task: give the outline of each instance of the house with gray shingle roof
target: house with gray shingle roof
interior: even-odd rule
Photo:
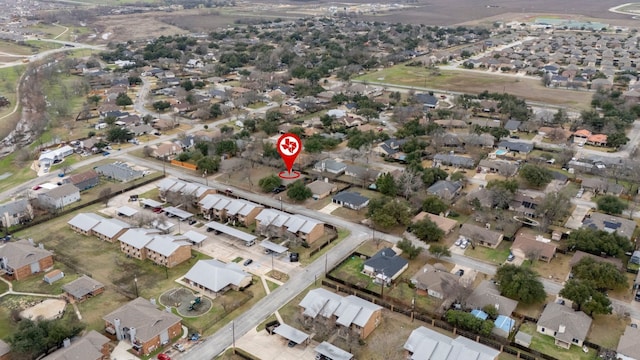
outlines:
[[[337,326],[338,335],[344,337],[348,336],[349,332],[354,332],[363,340],[380,325],[382,318],[382,307],[353,295],[345,297],[334,293],[322,288],[317,288],[309,291],[299,304],[302,309],[304,316],[314,319],[320,316],[326,319],[334,319]]]
[[[462,183],[458,182],[454,182],[446,180],[439,180],[428,188],[426,189],[427,193],[431,195],[435,195],[441,198],[446,200],[450,200],[454,198],[458,194],[462,188]]]
[[[464,156],[457,155],[451,154],[435,154],[434,157],[434,165],[437,164],[448,166],[452,166],[465,168],[470,169],[475,167],[475,163],[474,159]]]
[[[387,284],[399,277],[408,267],[408,261],[405,259],[399,256],[390,248],[383,248],[364,262],[363,273],[381,282],[383,281]]]
[[[39,247],[35,246],[27,240],[20,240],[16,242],[10,242],[0,246],[0,273],[2,270],[13,280],[21,280],[30,276],[41,272],[53,266],[53,252],[46,250],[41,244]]]
[[[232,289],[238,291],[245,288],[251,284],[252,280],[252,275],[246,272],[237,264],[233,262],[225,263],[215,259],[209,260],[200,260],[185,274],[184,279],[186,283],[200,291],[216,296],[228,290]]]
[[[588,315],[581,311],[575,311],[570,307],[556,303],[548,303],[544,309],[537,323],[537,332],[554,337],[556,345],[563,348],[568,349],[573,345],[582,346],[590,329],[592,319]]]
[[[107,178],[122,182],[127,182],[139,178],[143,176],[143,171],[135,170],[128,165],[124,163],[118,162],[114,162],[116,163],[107,164],[95,167],[95,171],[99,174]]]
[[[640,360],[640,342],[637,340],[640,339],[640,329],[629,326],[626,326],[624,332],[619,341],[617,348],[617,358],[625,360]]]
[[[21,199],[9,202],[0,205],[0,223],[6,228],[28,221],[33,220],[33,209],[31,205],[27,199]]]
[[[41,359],[44,360],[73,360],[77,359],[88,360],[99,360],[108,359],[112,349],[109,347],[110,339],[92,329],[90,332],[78,339],[75,339],[67,344],[65,339],[64,346],[61,348]]]
[[[61,209],[64,207],[80,200],[80,194],[79,190],[75,185],[71,184],[64,184],[43,193],[38,194],[38,200],[43,207],[57,209]]]
[[[347,165],[341,162],[331,159],[325,159],[318,162],[314,165],[314,170],[321,172],[326,172],[337,175],[343,174],[347,167]]]
[[[136,355],[147,355],[181,334],[182,330],[181,318],[171,312],[159,310],[157,305],[143,298],[139,297],[103,317],[105,321],[105,331],[110,334],[115,335],[117,340],[127,340],[131,342],[132,349]]]
[[[69,283],[62,286],[66,296],[69,300],[77,302],[81,302],[91,297],[95,296],[104,292],[104,284],[86,275],[84,275]]]
[[[353,210],[359,210],[367,206],[370,200],[370,199],[355,192],[351,192],[343,191],[334,196],[332,200],[333,203],[349,208]]]

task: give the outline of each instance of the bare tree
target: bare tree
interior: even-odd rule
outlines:
[[[133,216],[132,221],[133,219],[133,224],[137,227],[149,227],[152,225],[155,218],[153,215],[146,212],[138,212]]]
[[[100,191],[99,196],[103,203],[104,203],[105,207],[109,205],[108,204],[112,194],[112,190],[111,187],[106,187]]]

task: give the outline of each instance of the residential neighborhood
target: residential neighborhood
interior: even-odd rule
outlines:
[[[427,23],[426,4],[283,4],[193,0],[181,3],[153,0],[148,4],[44,3],[20,0],[0,16],[0,120],[7,123],[0,152],[0,359],[386,359],[548,359],[640,359],[635,340],[640,322],[639,176],[640,106],[638,33],[632,22],[633,4],[604,9],[604,4],[566,5],[565,12],[585,6],[585,15],[546,13],[516,13],[501,5],[442,5],[452,17],[471,9],[479,15],[446,25]],[[292,134],[301,141],[293,163],[282,164],[280,137]],[[618,17],[593,18],[597,12],[610,12]],[[435,15],[441,5],[428,4]]]

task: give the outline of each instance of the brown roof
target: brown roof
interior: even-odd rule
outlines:
[[[544,257],[550,259],[552,258],[556,251],[557,246],[549,242],[544,242],[536,240],[536,237],[531,234],[522,232],[517,234],[513,243],[512,248],[521,250],[525,255],[529,253],[533,252],[537,253],[540,257]]]
[[[74,185],[81,183],[90,179],[97,178],[98,174],[93,170],[88,170],[88,171],[70,176],[69,179]]]
[[[606,258],[580,251],[576,251],[576,252],[573,256],[570,261],[570,267],[575,266],[582,258],[587,257],[591,257],[596,261],[603,262],[607,262],[612,264],[616,266],[620,271],[624,271],[624,266],[621,260],[616,258]]]
[[[497,244],[502,240],[503,236],[502,234],[492,230],[472,224],[467,223],[463,224],[460,230],[460,235],[461,235],[473,241],[482,241],[493,245]]]
[[[428,218],[438,226],[442,230],[446,233],[449,233],[458,224],[457,221],[441,216],[422,211],[413,218],[412,222],[416,222],[425,219],[423,218]]]

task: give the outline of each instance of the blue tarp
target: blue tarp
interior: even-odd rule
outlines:
[[[471,314],[478,318],[483,319],[481,320],[485,320],[488,318],[488,314],[483,311],[478,309],[475,309],[471,311]]]

